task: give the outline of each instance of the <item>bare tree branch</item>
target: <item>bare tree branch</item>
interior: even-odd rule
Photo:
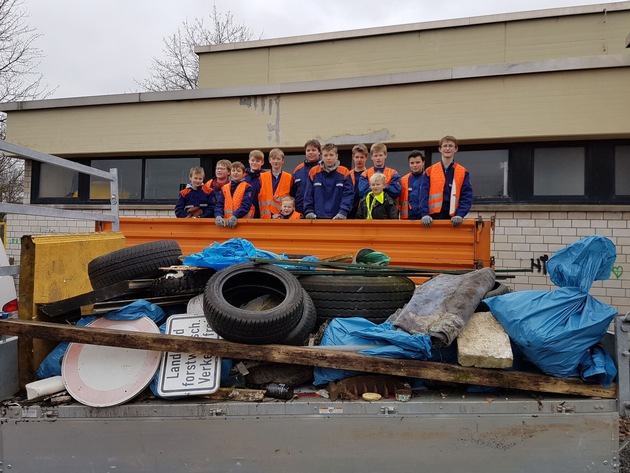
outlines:
[[[34,46],[35,42],[41,35],[27,24],[28,13],[22,0],[0,0],[0,102],[29,100],[44,98],[52,93],[43,83],[43,75],[37,71],[43,57],[43,52]],[[11,158],[0,152],[0,201],[15,203],[23,201],[24,188],[23,184],[24,174],[24,160]],[[5,139],[6,123],[6,113],[0,113],[0,139]]]
[[[254,36],[253,31],[245,25],[236,23],[232,13],[228,11],[223,13],[218,10],[215,3],[209,16],[209,27],[204,23],[204,19],[196,19],[191,22],[185,20],[176,33],[163,39],[163,58],[153,58],[149,71],[149,78],[135,82],[146,91],[157,91],[195,89],[198,85],[199,60],[194,51],[195,46],[202,45],[212,45],[252,40]]]

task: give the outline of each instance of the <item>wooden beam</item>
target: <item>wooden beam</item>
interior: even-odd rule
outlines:
[[[282,345],[250,345],[205,338],[143,333],[108,329],[101,329],[32,321],[14,320],[0,320],[0,333],[38,339],[44,339],[149,350],[213,355],[237,359],[266,361],[352,370],[440,381],[531,391],[606,398],[616,398],[616,385],[606,389],[598,385],[586,384],[576,378],[558,378],[534,373],[465,367],[443,363],[403,359],[382,358],[328,349],[324,347],[298,347]]]

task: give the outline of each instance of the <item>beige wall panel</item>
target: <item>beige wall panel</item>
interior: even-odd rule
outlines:
[[[212,55],[204,54],[200,55],[199,70],[199,88],[230,87],[255,84],[266,84],[268,81],[268,49],[247,49],[234,51],[213,53]],[[205,60],[206,57],[211,60]]]
[[[273,147],[277,142],[278,105],[276,97],[250,98],[233,97],[224,99],[153,103],[20,112],[12,112],[8,120],[7,139],[17,144],[52,154],[77,155],[96,153],[106,154],[195,152],[209,150],[223,150],[236,148]]]
[[[202,87],[229,87],[235,85],[257,85],[271,83],[284,83],[378,75],[393,73],[506,63],[515,63],[548,59],[617,54],[625,52],[624,43],[630,21],[630,10],[607,14],[595,14],[436,29],[402,33],[243,50],[200,54]]]
[[[506,37],[506,53],[505,62],[520,62],[544,59],[617,54],[627,52],[622,41],[629,31],[630,19],[630,10],[607,15],[601,14],[541,19],[534,22],[512,22],[507,24]]]
[[[392,143],[432,143],[443,134],[453,134],[466,141],[551,140],[561,138],[585,138],[630,137],[627,119],[630,102],[627,86],[630,82],[630,68],[525,75],[437,82],[409,85],[263,97],[237,98],[35,111],[9,113],[8,140],[32,148],[54,154],[77,155],[95,153],[108,154],[217,151],[245,151],[256,148],[268,149],[276,145],[289,149],[300,149],[306,140],[313,137],[342,144],[383,140]]]
[[[428,84],[287,96],[282,98],[282,137],[297,137],[298,144],[313,136],[340,144],[351,144],[361,141],[370,143],[379,140],[402,144],[434,144],[435,140],[448,133],[468,141],[550,140],[577,137],[630,137],[626,117],[630,104],[630,95],[625,92],[630,81],[630,69],[615,70],[530,75],[432,83]],[[606,87],[592,86],[598,83],[607,83]]]

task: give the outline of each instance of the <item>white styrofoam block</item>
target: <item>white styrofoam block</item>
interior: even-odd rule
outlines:
[[[66,389],[63,380],[63,376],[55,376],[45,379],[36,381],[26,384],[27,399],[32,400],[61,392]]]

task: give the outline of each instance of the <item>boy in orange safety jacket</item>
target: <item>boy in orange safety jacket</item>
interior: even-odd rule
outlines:
[[[239,162],[234,162],[231,166],[231,182],[222,187],[218,194],[215,208],[216,226],[225,226],[231,228],[235,228],[239,218],[251,218],[254,214],[254,208],[252,204],[252,189],[251,185],[244,181],[245,171],[245,167],[243,163]]]
[[[268,219],[273,218],[281,212],[282,198],[289,195],[293,186],[293,177],[290,173],[283,171],[283,167],[285,156],[282,150],[278,148],[274,148],[269,153],[269,161],[271,168],[271,172],[260,173],[260,190],[258,194],[258,201],[261,219]]]

